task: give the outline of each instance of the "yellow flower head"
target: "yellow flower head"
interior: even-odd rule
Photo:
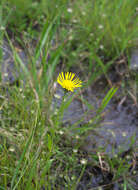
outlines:
[[[81,87],[82,81],[77,77],[75,77],[75,74],[70,72],[68,72],[64,74],[63,73],[62,71],[61,74],[60,73],[57,79],[57,81],[61,86],[69,91],[72,91],[73,92],[75,88]]]

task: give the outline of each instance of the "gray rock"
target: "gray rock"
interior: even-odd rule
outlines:
[[[2,84],[10,84],[10,85],[15,83],[18,80],[20,72],[22,72],[22,70],[19,66],[18,69],[15,63],[12,50],[10,46],[6,40],[3,40],[3,41],[0,47],[2,51],[2,59],[0,61],[0,69],[2,80]],[[20,49],[19,50],[18,54],[20,58],[21,59],[23,64],[27,65],[27,56],[26,56],[24,51]]]
[[[130,70],[135,73],[138,73],[138,49],[134,49],[132,52],[130,63]]]
[[[137,120],[138,112],[137,107],[136,107],[126,100],[126,106],[122,106],[119,111],[116,104],[111,101],[105,110],[106,113],[103,119],[97,126],[94,130],[89,130],[87,136],[86,134],[85,142],[82,146],[83,149],[88,152],[92,152],[96,150],[102,149],[105,152],[112,157],[114,154],[118,154],[120,152],[126,151],[130,149],[131,147],[132,138],[138,138],[138,132],[137,128],[138,124],[138,118]],[[84,113],[81,102],[76,99],[74,99],[64,114],[63,121],[64,125],[66,125],[70,126],[76,122],[83,117]],[[95,111],[97,109],[99,102],[103,100],[99,97],[96,101],[96,97],[98,97],[98,94],[93,92],[94,93],[90,93],[89,97],[87,96],[89,103],[95,107]],[[62,97],[63,96],[63,91],[59,88],[57,91],[58,96],[61,97],[61,98],[57,99],[57,98],[54,99],[53,104],[58,106],[58,108],[61,104]],[[93,115],[91,115],[88,120],[86,120],[81,123],[81,126],[85,128],[85,123],[87,126],[87,123],[89,119],[93,118]],[[136,140],[134,146],[136,146],[137,142]],[[94,105],[97,101],[97,106]],[[91,124],[92,129],[93,128],[93,124]],[[118,94],[120,94],[119,91]]]

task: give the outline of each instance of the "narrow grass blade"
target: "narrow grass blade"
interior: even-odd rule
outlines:
[[[16,51],[14,47],[11,42],[7,33],[5,33],[10,45],[14,55],[15,63],[17,67],[18,70],[19,68],[19,72],[20,71],[19,66],[20,66],[23,72],[20,72],[20,76],[21,75],[24,75],[25,74],[27,78],[31,79],[30,78],[30,73],[26,66],[22,61],[20,57]]]
[[[97,112],[97,113],[101,113],[105,108],[111,99],[118,89],[119,88],[114,88],[114,87],[110,89],[107,94],[102,101],[101,106]]]
[[[52,22],[49,24],[49,22],[47,21],[44,26],[41,36],[41,38],[38,45],[36,49],[35,56],[35,60],[37,60],[39,58],[44,46],[45,46],[46,42],[48,42],[49,38],[52,32],[52,35],[53,33],[52,29],[53,31],[53,25],[60,17],[60,15],[58,15],[58,16],[54,18]]]
[[[101,116],[102,111],[103,111],[115,93],[116,93],[117,89],[118,88],[111,88],[108,92],[104,99],[102,101],[100,108],[96,111],[96,115],[87,123],[82,125],[81,127],[77,127],[77,125],[81,123],[83,120],[83,118],[77,122],[72,126],[70,128],[74,130],[79,132],[80,134],[93,129],[96,127],[97,127],[98,123],[100,122]]]
[[[18,174],[20,168],[25,155],[28,149],[30,143],[32,139],[34,133],[33,131],[29,138],[27,143],[26,144],[26,145],[21,156],[17,166],[15,170],[14,174],[11,181],[11,189],[13,189],[16,178]]]
[[[28,180],[27,183],[26,190],[29,189],[27,190],[32,190],[33,189],[32,184],[32,180],[33,178],[36,174],[36,170],[37,160],[35,160],[29,172]]]

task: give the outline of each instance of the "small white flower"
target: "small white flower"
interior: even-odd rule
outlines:
[[[10,132],[11,130],[12,132],[16,130],[14,128],[10,128]]]
[[[26,96],[22,95],[23,100]]]
[[[73,19],[73,23],[77,23],[78,21],[75,19]]]
[[[82,159],[81,158],[80,163],[84,165],[87,164],[87,160],[86,159]]]
[[[133,67],[136,68],[138,67],[138,65],[136,64],[134,64]]]
[[[99,29],[103,29],[104,28],[103,25],[99,25],[98,27]]]
[[[100,49],[104,49],[104,46],[102,45],[100,45]]]
[[[39,143],[43,146],[44,145],[44,141],[42,141]]]
[[[69,36],[68,40],[69,38],[70,42],[73,38],[73,36]]]
[[[76,179],[76,176],[72,176],[71,179],[74,180]]]
[[[67,12],[72,13],[73,11],[70,7],[69,9],[68,7]]]
[[[67,98],[64,98],[63,102],[66,102],[67,100]]]
[[[138,11],[138,7],[136,7],[136,11]]]
[[[60,135],[63,135],[64,133],[61,129],[59,132]]]
[[[4,73],[4,76],[7,77],[8,75],[8,73]]]
[[[82,11],[82,15],[84,15],[85,17],[86,13],[85,11],[84,11]]]
[[[77,134],[75,138],[78,139],[81,137],[78,135]]]
[[[19,91],[22,92],[23,90],[24,89],[20,88]]]
[[[54,94],[54,97],[58,99],[61,99],[61,96],[58,94]]]
[[[92,119],[87,122],[90,124],[94,121]]]
[[[58,113],[58,109],[55,109],[54,114],[55,115],[59,114]]]
[[[5,30],[5,28],[6,27],[2,26],[1,25],[0,30]]]
[[[128,159],[132,158],[128,155],[126,157],[126,159],[130,160]]]
[[[126,132],[122,132],[122,136],[125,137],[126,137],[127,133],[126,135]]]
[[[90,36],[94,36],[94,34],[92,33],[90,33]]]
[[[34,114],[34,110],[31,110],[31,113]]]
[[[19,137],[23,137],[22,133],[18,133],[18,135]]]
[[[79,151],[77,149],[73,149],[73,152],[76,153]]]
[[[9,150],[10,152],[14,152],[15,150],[15,148],[14,147],[10,147]]]
[[[83,54],[81,53],[78,55],[81,57],[83,57]]]

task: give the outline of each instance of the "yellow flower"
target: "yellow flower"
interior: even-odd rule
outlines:
[[[61,86],[69,91],[72,91],[73,92],[75,88],[81,87],[82,81],[77,77],[75,77],[75,74],[70,72],[65,73],[65,75],[62,71],[61,74],[60,73],[57,79],[57,81]]]

